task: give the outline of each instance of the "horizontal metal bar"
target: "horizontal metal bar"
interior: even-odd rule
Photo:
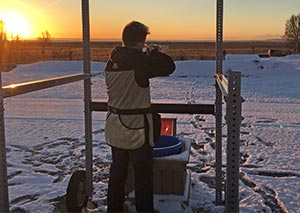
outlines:
[[[214,104],[170,104],[158,103],[155,103],[151,104],[151,106],[154,112],[155,111],[161,113],[165,113],[184,114],[214,114]],[[91,107],[91,111],[107,111],[107,103],[105,102],[92,102]]]
[[[166,104],[158,103],[156,104],[151,104],[153,110],[162,113],[171,113],[190,114],[198,114],[196,113],[203,114],[213,114],[215,113],[214,109],[215,105],[213,104]]]
[[[82,74],[76,74],[59,77],[40,80],[29,82],[22,83],[18,84],[13,84],[6,86],[2,87],[1,91],[0,89],[0,94],[2,98],[5,98],[10,97],[35,91],[65,84],[70,83],[77,81],[86,79],[91,77],[91,75],[89,74],[84,74],[80,73]]]
[[[90,74],[92,76],[90,77],[94,77],[98,75],[103,75],[104,73],[104,71],[100,71],[98,72],[94,72]]]
[[[224,74],[215,74],[216,81],[218,84],[220,89],[222,90],[223,94],[227,96],[228,94],[228,81]]]

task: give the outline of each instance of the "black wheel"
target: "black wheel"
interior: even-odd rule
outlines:
[[[79,170],[75,172],[72,175],[67,188],[66,203],[66,205],[68,212],[81,212],[81,211],[87,204],[88,198],[86,194],[86,187],[85,183],[86,177],[86,172],[83,170]]]

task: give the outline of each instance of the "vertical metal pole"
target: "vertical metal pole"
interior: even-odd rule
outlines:
[[[216,107],[215,118],[215,125],[216,131],[215,135],[216,141],[216,151],[215,155],[216,161],[216,194],[215,201],[217,205],[222,205],[222,180],[223,182],[222,173],[222,92],[219,87],[217,82],[215,82],[216,88],[216,99],[215,103]],[[222,74],[223,50],[223,46],[222,48],[223,40],[223,0],[217,0],[217,6],[216,11],[217,9],[216,26],[216,74]]]
[[[89,78],[84,81],[84,105],[85,125],[85,129],[86,151],[86,190],[87,196],[92,197],[93,184],[92,167],[93,162],[92,151],[92,116],[90,107],[91,103],[91,79]],[[83,60],[84,74],[90,74],[90,37],[89,14],[89,0],[82,0],[82,15],[83,49],[83,54],[84,58]]]
[[[226,179],[226,212],[239,212],[239,162],[240,154],[239,156],[240,144],[240,136],[241,114],[241,72],[233,72],[229,71],[228,88],[228,92],[226,110],[227,132],[227,156]]]
[[[8,187],[7,170],[6,151],[5,135],[4,116],[4,101],[2,95],[0,98],[0,212],[9,212],[9,204]],[[0,89],[2,89],[2,74],[0,71]]]

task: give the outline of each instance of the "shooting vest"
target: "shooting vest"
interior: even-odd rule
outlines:
[[[145,142],[150,143],[151,146],[154,146],[153,137],[153,126],[150,97],[150,90],[149,86],[144,88],[140,87],[135,80],[135,70],[128,70],[124,71],[104,71],[108,97],[108,108],[109,112],[107,114],[105,128],[105,134],[106,142],[111,146],[123,149],[136,149],[142,146]]]

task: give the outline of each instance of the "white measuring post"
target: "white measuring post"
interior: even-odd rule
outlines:
[[[92,103],[91,96],[91,78],[84,80],[84,107],[85,129],[85,155],[86,163],[85,161],[86,171],[86,193],[88,197],[92,198],[93,183],[92,166],[93,162],[92,158],[92,122],[91,101]],[[85,74],[90,74],[90,66],[91,68],[90,61],[90,32],[89,9],[89,0],[82,0],[82,24],[83,46],[83,65]]]

